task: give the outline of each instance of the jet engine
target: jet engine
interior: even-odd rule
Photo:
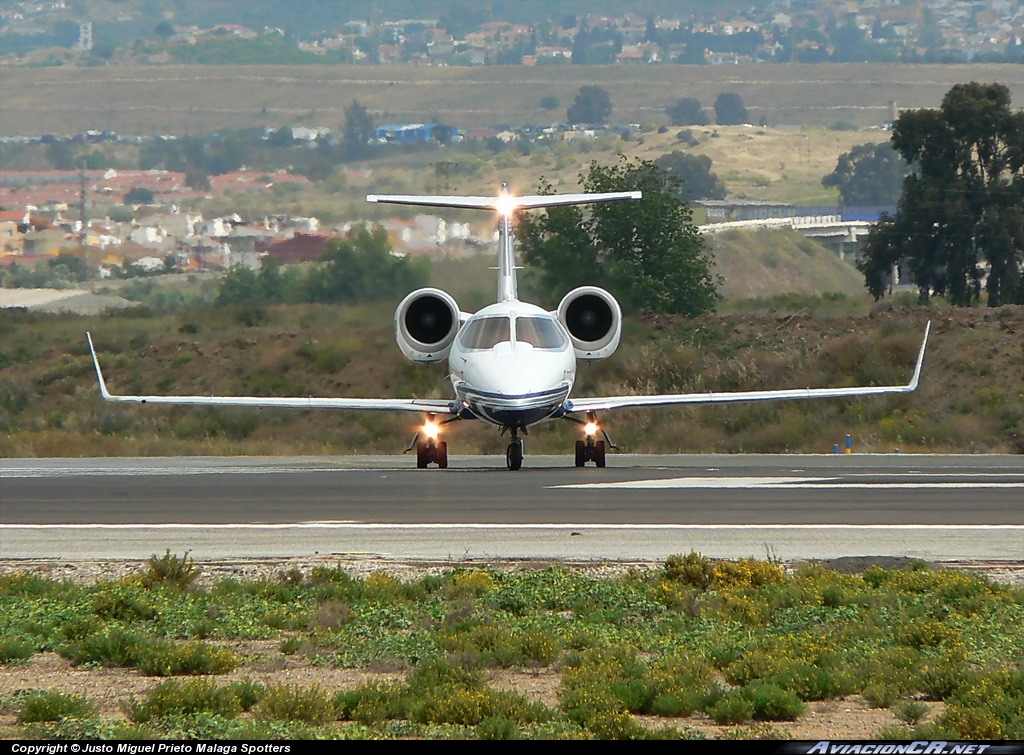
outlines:
[[[619,304],[611,294],[603,289],[591,286],[584,286],[570,291],[562,300],[557,311],[557,317],[570,334],[577,360],[595,361],[605,359],[613,353],[619,344],[622,318]]]
[[[395,324],[396,340],[402,352],[408,359],[418,362],[434,362],[446,359],[459,329],[462,318],[457,304],[451,296],[442,290],[431,288],[423,288],[410,293],[400,303],[395,314]]]

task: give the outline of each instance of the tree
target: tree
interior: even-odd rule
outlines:
[[[343,133],[343,141],[346,157],[350,159],[358,159],[367,155],[371,149],[370,144],[374,131],[374,126],[372,118],[365,106],[357,100],[353,100],[344,110],[345,118]]]
[[[712,160],[705,155],[690,155],[676,150],[655,160],[654,165],[679,181],[679,198],[684,201],[695,199],[724,199],[727,193],[724,184],[711,170]]]
[[[945,94],[940,109],[905,111],[893,126],[892,145],[910,165],[895,216],[870,229],[861,266],[868,289],[877,297],[885,290],[884,277],[893,264],[905,265],[911,272],[923,302],[932,294],[948,296],[953,305],[968,306],[979,297],[985,262],[989,265],[986,286],[989,306],[1024,301],[1024,208],[1024,111],[1010,109],[1010,91],[1004,84],[957,84]]]
[[[144,187],[134,187],[125,194],[122,202],[127,205],[145,205],[152,204],[154,200],[154,194],[152,190]]]
[[[884,205],[894,205],[899,199],[902,182],[909,169],[906,163],[889,142],[877,144],[868,143],[856,146],[850,151],[841,155],[833,172],[823,177],[820,183],[827,188],[838,188],[843,206]]]
[[[718,299],[715,276],[711,273],[712,256],[692,220],[690,208],[679,199],[679,181],[647,160],[628,161],[623,155],[617,165],[605,166],[592,161],[588,172],[579,176],[584,192],[643,191],[642,200],[603,203],[586,206],[573,205],[550,208],[545,213],[525,213],[520,216],[516,233],[525,263],[538,269],[541,285],[556,296],[577,285],[596,284],[608,288],[626,308],[696,316],[714,310]],[[550,183],[541,183],[539,193],[553,193]]]
[[[716,116],[716,122],[721,125],[742,125],[749,122],[749,117],[747,111],[739,94],[730,92],[723,92],[718,95],[714,104],[714,108]]]
[[[665,111],[673,125],[707,125],[709,121],[708,117],[704,112],[699,100],[689,97],[678,99],[674,104],[666,107]]]
[[[580,88],[573,104],[567,110],[567,119],[570,124],[583,124],[602,125],[606,123],[612,112],[612,107],[609,93],[602,87],[595,85],[585,85]]]

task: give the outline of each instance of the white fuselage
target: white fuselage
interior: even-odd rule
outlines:
[[[537,422],[564,414],[564,405],[575,380],[576,359],[568,334],[555,315],[537,306],[516,300],[509,300],[490,305],[470,317],[461,328],[449,355],[450,378],[458,401],[472,416],[503,427],[522,428]]]

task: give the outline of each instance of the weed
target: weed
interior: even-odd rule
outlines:
[[[476,727],[476,735],[479,740],[515,740],[520,739],[520,734],[517,722],[515,720],[500,716],[484,718]]]
[[[202,642],[190,642],[182,644],[164,641],[148,644],[139,650],[137,659],[135,664],[144,675],[155,676],[196,675],[224,674],[234,670],[241,661],[241,657],[229,649]]]
[[[325,689],[318,685],[305,688],[288,684],[279,684],[267,688],[254,710],[255,717],[265,720],[294,721],[310,724],[321,724],[335,718],[335,706],[331,696]]]
[[[164,555],[159,557],[154,554],[149,557],[146,568],[141,577],[142,584],[148,588],[152,588],[161,586],[184,591],[192,587],[201,574],[201,569],[189,555],[189,550],[179,557],[173,554],[167,549]]]
[[[687,556],[671,555],[665,560],[664,571],[666,579],[690,585],[700,590],[708,590],[713,583],[715,575],[713,564],[711,559],[692,551]]]
[[[78,666],[91,663],[109,666],[133,666],[138,661],[142,647],[146,644],[146,640],[138,633],[114,626],[109,626],[100,631],[58,648],[59,653]]]
[[[793,721],[805,711],[805,706],[793,691],[783,689],[773,684],[765,683],[760,683],[743,689],[743,694],[750,700],[753,707],[753,717],[758,720],[778,721],[783,720]]]
[[[29,694],[22,700],[17,718],[19,724],[59,721],[72,718],[90,718],[96,715],[95,709],[84,697],[52,691],[37,691]]]
[[[35,645],[19,637],[4,636],[0,638],[0,663],[4,665],[26,661],[35,653]]]
[[[750,700],[737,689],[726,693],[711,706],[707,712],[715,722],[721,725],[730,724],[739,724],[744,723],[752,719],[754,715],[754,707]]]
[[[377,725],[386,720],[400,718],[406,716],[408,704],[403,686],[389,682],[370,682],[353,690],[338,692],[334,698],[334,704],[340,718],[353,720],[368,725]]]
[[[238,715],[243,708],[237,691],[228,686],[219,686],[210,680],[200,679],[179,680],[171,679],[155,685],[149,689],[141,703],[132,703],[126,706],[126,712],[131,721],[138,723],[146,723],[155,719],[171,716],[193,715],[199,713],[209,713],[230,719]]]
[[[893,713],[898,720],[910,726],[917,726],[928,712],[928,706],[922,702],[915,700],[904,700],[894,707]]]

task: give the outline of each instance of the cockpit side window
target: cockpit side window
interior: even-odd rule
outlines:
[[[549,318],[528,316],[521,316],[516,318],[516,342],[528,344],[539,349],[557,349],[565,345],[565,339],[553,320]]]
[[[499,343],[511,341],[511,325],[509,317],[487,317],[472,320],[463,328],[459,338],[463,347],[467,349],[489,349]]]

